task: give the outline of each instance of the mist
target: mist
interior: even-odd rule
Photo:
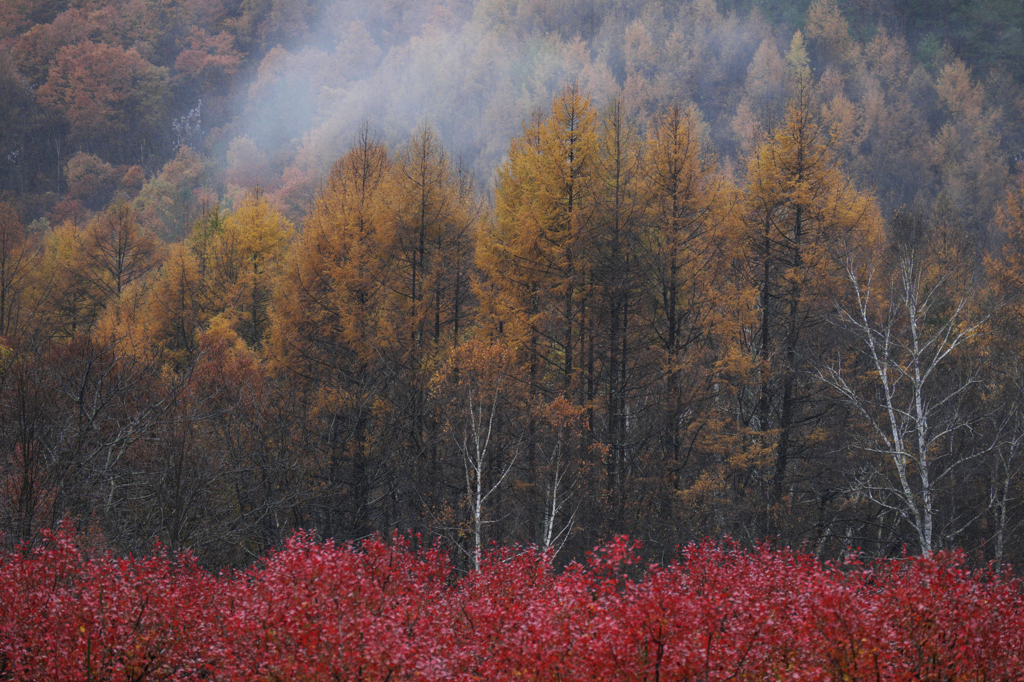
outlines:
[[[620,95],[638,119],[667,101],[695,102],[708,122],[715,143],[727,152],[739,148],[731,124],[751,59],[763,41],[786,43],[788,36],[777,36],[764,20],[721,16],[712,0],[697,0],[668,8],[658,3],[637,3],[606,10],[590,3],[570,3],[560,11],[545,4],[492,0],[443,6],[439,3],[407,8],[385,17],[386,7],[369,9],[351,0],[342,0],[322,6],[317,27],[287,48],[276,46],[263,58],[253,79],[240,92],[236,105],[240,114],[220,144],[229,182],[261,182],[286,207],[297,209],[365,125],[388,146],[400,147],[420,125],[432,126],[449,150],[473,174],[479,187],[487,192],[512,140],[535,112],[545,112],[555,94],[569,82],[577,81],[598,108]],[[708,54],[716,57],[713,69],[703,62]],[[243,153],[252,146],[259,154]]]
[[[85,221],[103,196],[77,206],[73,199],[86,188],[69,186],[66,165],[78,154],[111,166],[110,184],[122,201],[137,199],[139,186],[121,179],[143,176],[150,185],[186,146],[202,166],[179,189],[214,197],[228,210],[251,188],[259,185],[292,220],[300,221],[323,179],[363,126],[396,151],[420,126],[429,125],[486,194],[512,140],[533,115],[546,113],[557,91],[575,81],[599,110],[618,96],[636,126],[667,105],[696,106],[721,165],[739,182],[759,131],[770,130],[784,115],[791,86],[786,57],[799,30],[808,53],[821,124],[830,129],[844,165],[859,187],[874,192],[886,214],[902,206],[932,207],[942,197],[956,219],[974,231],[984,230],[1024,155],[1023,11],[1007,3],[976,0],[915,7],[892,0],[685,0],[670,3],[653,0],[452,0],[363,2],[343,0],[188,0],[168,14],[152,3],[111,2],[105,10],[83,8],[78,0],[45,15],[11,6],[9,21],[0,27],[0,67],[0,158],[3,195],[17,204],[24,221]],[[194,209],[156,230],[176,240],[188,232]],[[154,206],[179,200],[152,186],[145,201]],[[120,60],[118,70],[103,70],[103,61]],[[938,5],[958,8],[943,15]]]

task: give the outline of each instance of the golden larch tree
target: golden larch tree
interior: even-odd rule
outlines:
[[[490,317],[487,324],[515,341],[530,357],[531,377],[539,389],[567,394],[579,390],[578,373],[581,368],[581,323],[591,285],[593,216],[592,175],[597,155],[597,113],[576,84],[566,87],[555,99],[547,119],[536,118],[511,145],[507,162],[499,169],[494,223],[481,237],[479,264],[488,283],[481,305]]]
[[[769,530],[797,502],[790,466],[814,458],[815,443],[825,437],[813,427],[821,421],[809,418],[823,409],[809,373],[828,336],[810,332],[822,329],[843,276],[841,266],[845,248],[878,238],[881,221],[872,198],[855,190],[837,162],[830,135],[819,123],[807,58],[798,34],[788,56],[797,86],[781,127],[763,138],[748,162],[742,225],[737,237],[739,282],[756,290],[756,323],[746,329],[743,342],[757,365],[736,408],[739,421],[755,435],[749,446],[759,453],[752,461],[760,461],[761,474],[756,476],[770,509]]]
[[[209,289],[215,298],[214,308],[227,319],[251,348],[260,346],[270,324],[270,307],[273,288],[294,236],[292,225],[269,201],[261,192],[255,192],[246,196],[238,207],[225,218],[222,231],[213,237],[206,255],[206,275]]]

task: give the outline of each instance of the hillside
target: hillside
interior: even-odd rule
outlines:
[[[1018,176],[1024,147],[1023,16],[1014,3],[857,1],[625,3],[593,2],[315,3],[302,0],[10,1],[0,9],[0,370],[0,526],[5,544],[34,540],[65,517],[117,552],[147,552],[154,537],[211,565],[244,565],[303,528],[343,541],[410,529],[441,540],[468,566],[488,542],[537,544],[569,560],[616,533],[641,538],[650,557],[670,556],[681,542],[728,535],[744,545],[771,538],[830,557],[854,547],[878,556],[962,546],[989,560],[1019,562],[1024,433],[1022,351],[1024,195]]]

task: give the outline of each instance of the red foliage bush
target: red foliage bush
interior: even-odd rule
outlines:
[[[479,571],[457,579],[447,556],[438,549],[416,550],[402,537],[340,546],[300,533],[259,565],[241,573],[210,575],[188,554],[170,556],[159,548],[148,558],[83,557],[70,532],[48,533],[46,547],[0,556],[0,680],[558,680],[1017,680],[1024,669],[1024,605],[1019,582],[1004,572],[967,570],[959,553],[876,563],[823,564],[806,554],[764,547],[749,551],[710,542],[684,549],[675,564],[648,567],[635,579],[633,545],[622,537],[595,551],[586,562],[555,573],[548,556],[533,550],[495,549],[486,556]]]
[[[70,532],[44,533],[48,543],[42,550],[0,557],[0,679],[29,680],[164,680],[197,679],[208,669],[209,662],[224,655],[222,638],[216,636],[216,601],[219,581],[201,569],[190,554],[170,557],[160,549],[145,559],[103,557],[86,560],[80,553]]]

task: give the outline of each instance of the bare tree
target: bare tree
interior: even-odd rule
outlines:
[[[978,339],[985,317],[979,310],[970,277],[970,256],[950,232],[915,215],[897,214],[894,220],[895,237],[883,259],[849,254],[845,267],[850,296],[838,305],[837,321],[854,346],[852,354],[834,359],[819,370],[819,377],[859,414],[865,427],[858,445],[871,455],[855,479],[856,491],[911,524],[923,555],[936,549],[937,497],[943,485],[950,483],[963,464],[991,449],[955,447],[956,435],[972,428],[967,401],[978,380],[977,365],[960,357]],[[942,536],[950,539],[960,534],[974,518],[950,518]]]
[[[461,464],[473,542],[471,550],[462,549],[471,557],[474,569],[478,569],[484,540],[484,528],[493,522],[485,511],[492,498],[507,481],[524,446],[526,432],[518,417],[521,412],[523,383],[518,378],[511,351],[498,344],[490,345],[472,341],[459,346],[434,380],[434,398],[445,402],[443,409],[439,409],[445,438],[450,448],[456,451]]]
[[[579,460],[581,449],[580,438],[586,413],[586,409],[573,405],[563,397],[558,397],[553,400],[536,406],[534,423],[537,449],[538,481],[542,494],[542,533],[541,546],[545,551],[552,550],[557,554],[562,549],[573,532],[578,511],[581,505],[582,472]]]
[[[991,477],[988,503],[992,513],[995,528],[992,536],[994,561],[1000,566],[1004,559],[1007,541],[1021,525],[1024,521],[1014,520],[1014,512],[1019,510],[1021,499],[1019,485],[1024,476],[1024,415],[1021,404],[1015,403],[1009,407],[1007,421],[1000,425],[999,433],[1003,434],[997,447],[993,448],[993,456],[991,460]]]

